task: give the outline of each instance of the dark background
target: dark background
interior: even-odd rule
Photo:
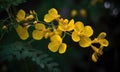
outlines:
[[[32,46],[39,50],[41,50],[47,53],[57,62],[58,62],[62,71],[63,72],[119,72],[118,69],[118,64],[119,58],[118,60],[119,55],[118,51],[119,47],[120,27],[120,5],[118,1],[116,0],[105,0],[102,2],[97,2],[95,5],[91,5],[90,2],[92,0],[28,0],[27,2],[20,4],[17,6],[15,6],[16,10],[23,9],[27,12],[29,12],[29,10],[35,10],[38,15],[39,19],[43,21],[43,18],[44,16],[50,8],[56,8],[61,16],[64,18],[68,18],[69,19],[74,18],[76,22],[77,21],[83,21],[85,25],[90,25],[94,29],[94,33],[93,38],[98,36],[99,33],[104,31],[105,32],[107,33],[107,37],[106,37],[109,42],[109,46],[105,48],[104,48],[103,52],[104,51],[103,55],[99,57],[98,62],[94,63],[91,59],[91,56],[93,51],[89,48],[84,49],[79,46],[79,45],[73,42],[69,36],[65,37],[64,43],[65,41],[68,45],[68,47],[66,53],[61,55],[57,53],[53,53],[48,50],[47,47],[48,41],[46,40],[32,42]],[[22,61],[16,61],[14,64],[14,61],[10,62],[2,62],[0,63],[1,69],[1,71],[6,72],[12,71],[15,72],[21,71],[19,70],[24,68],[21,67],[25,65],[23,64],[27,64],[29,70],[30,68],[31,72],[38,67],[33,64],[30,66],[28,65],[32,63],[28,61],[24,61],[20,60]],[[78,14],[77,16],[73,17],[70,16],[70,13],[72,9],[75,9],[79,11],[82,7],[83,8],[87,11],[87,17],[82,17]],[[2,12],[1,10],[0,16],[4,17],[6,14],[4,10]],[[105,8],[105,6],[104,6],[106,2],[111,5],[110,6],[109,8]],[[5,43],[5,40],[2,40],[0,43]],[[4,39],[7,38],[7,33],[4,38]],[[12,42],[14,42],[13,40]],[[8,43],[10,43],[9,41]],[[12,70],[13,69],[15,70]]]

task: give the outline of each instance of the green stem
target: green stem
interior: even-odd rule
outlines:
[[[2,40],[3,37],[5,33],[4,33],[0,36],[0,40]]]
[[[70,36],[72,35],[68,32],[64,32],[67,34]]]
[[[8,17],[3,20],[1,20],[2,22],[0,23],[3,23],[8,19],[10,18]]]
[[[27,43],[30,44],[34,41],[36,40],[32,39]]]
[[[62,38],[63,40],[66,35],[65,31]]]

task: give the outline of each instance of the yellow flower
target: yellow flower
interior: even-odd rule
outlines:
[[[98,36],[98,37],[94,39],[92,43],[100,43],[100,45],[107,47],[109,44],[108,40],[106,38],[105,40],[106,34],[105,32],[101,32]]]
[[[35,17],[32,15],[30,15],[26,17],[26,20],[31,20]]]
[[[16,27],[16,31],[19,37],[23,40],[29,39],[27,38],[29,37],[28,28],[26,27],[22,27],[21,25],[18,25],[17,29]]]
[[[92,43],[99,43],[100,44],[100,48],[94,47],[96,46],[91,45],[92,49],[95,51],[92,55],[92,60],[95,62],[97,62],[98,56],[102,55],[103,53],[103,51],[102,51],[105,45],[106,48],[109,44],[109,42],[105,39],[106,35],[106,33],[105,32],[101,32],[98,36],[98,37],[93,40]]]
[[[40,40],[44,37],[46,29],[44,24],[40,23],[36,23],[38,24],[35,24],[35,29],[32,33],[32,35],[33,39],[38,40]]]
[[[68,19],[63,19],[65,20],[61,19],[60,18],[58,28],[62,31],[72,31],[74,28],[74,19],[71,19],[69,23],[68,24]]]
[[[104,54],[103,53],[103,51],[102,51],[104,47],[102,46],[99,47],[101,48],[94,47],[96,46],[91,45],[92,49],[97,53],[100,55]]]
[[[53,32],[51,32],[51,36],[56,35],[60,35],[61,37],[62,33],[62,32],[59,28],[55,29],[54,27]]]
[[[94,47],[96,46],[91,45],[92,49],[95,51],[92,55],[92,60],[95,62],[97,62],[98,56],[102,55],[103,53],[102,49],[103,51],[103,46],[100,46],[100,48]]]
[[[79,21],[75,23],[74,31],[72,33],[72,40],[76,42],[79,42],[79,45],[82,47],[87,47],[91,45],[91,39],[89,37],[93,35],[93,28],[92,30],[91,26],[83,26],[85,25],[81,22]]]
[[[62,54],[66,52],[67,45],[64,43],[62,43],[62,39],[59,35],[55,35],[50,38],[51,42],[48,44],[48,48],[51,52],[55,52],[59,51],[60,54]]]
[[[45,22],[50,22],[60,17],[60,16],[55,8],[51,8],[48,12],[48,14],[45,14],[44,19]]]
[[[26,20],[31,20],[35,17],[31,14],[26,17],[26,12],[22,9],[20,9],[17,14],[16,17],[17,22],[18,22]]]
[[[7,29],[7,26],[5,25],[3,25],[2,29],[5,30]]]
[[[92,55],[92,60],[95,62],[97,62],[98,56],[96,55],[98,54],[94,52]]]
[[[17,18],[16,17],[17,22],[23,21],[25,18],[26,13],[25,12],[24,10],[20,9],[17,14],[16,16]]]
[[[72,10],[71,13],[72,18],[73,17],[77,15],[77,11],[76,10]]]
[[[86,17],[87,13],[85,9],[81,9],[80,12],[80,16],[85,17]]]
[[[57,28],[58,29],[54,28],[53,27],[53,31],[50,31],[49,27],[44,37],[46,38],[51,37],[55,35],[60,35],[61,36],[62,35],[62,31]]]

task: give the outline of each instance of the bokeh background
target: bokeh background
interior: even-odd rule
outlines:
[[[31,10],[35,10],[38,15],[39,20],[43,21],[44,16],[48,11],[51,8],[56,8],[61,16],[64,18],[71,19],[75,19],[75,21],[80,21],[84,22],[85,25],[90,25],[94,29],[94,33],[93,38],[98,36],[100,32],[104,32],[103,31],[107,33],[107,38],[109,42],[109,46],[103,49],[104,53],[103,55],[99,57],[98,62],[94,63],[91,59],[92,52],[94,52],[89,48],[85,48],[87,49],[82,48],[76,43],[71,40],[70,36],[65,37],[64,42],[65,42],[69,45],[68,46],[66,53],[61,55],[62,54],[54,53],[50,52],[47,48],[47,44],[49,43],[49,40],[42,39],[41,41],[36,41],[32,43],[32,47],[33,47],[38,50],[42,51],[46,53],[51,57],[53,58],[53,60],[59,64],[60,71],[63,72],[119,72],[118,65],[119,58],[118,60],[119,55],[118,51],[119,47],[120,27],[120,4],[118,1],[120,0],[26,0],[26,2],[22,3],[19,4],[14,6],[15,10],[18,11],[19,9],[23,9],[27,12],[29,12]],[[30,59],[18,60],[14,59],[16,60],[8,61],[1,61],[0,59],[0,72],[43,72],[46,70],[44,69],[42,70],[38,65],[31,60]],[[16,32],[12,31],[9,31],[11,32],[6,33],[2,40],[0,40],[0,46],[5,45],[12,43],[14,43],[16,40],[17,38],[17,41],[21,41],[18,37],[18,36],[14,34]],[[74,17],[71,16],[71,12],[74,8],[76,10],[79,12],[79,10],[84,9],[86,12],[86,17],[82,17],[79,13]],[[1,19],[7,16],[5,10],[1,8],[0,11],[0,17]],[[1,6],[3,4],[1,0],[0,2]],[[93,4],[92,1],[95,1]]]

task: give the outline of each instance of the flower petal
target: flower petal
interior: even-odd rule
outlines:
[[[37,23],[36,25],[35,23],[35,29],[43,31],[44,29],[45,31],[45,25],[41,23]]]
[[[44,20],[45,22],[49,22],[53,21],[53,20],[58,18],[59,17],[61,16],[59,15],[58,14],[58,13],[56,9],[55,8],[51,8],[48,12],[49,13],[44,16]]]
[[[99,49],[96,47],[92,45],[91,44],[92,49],[97,53],[99,52]]]
[[[84,24],[80,21],[76,22],[75,25],[74,30],[77,32],[81,32],[84,28]]]
[[[97,38],[99,40],[104,39],[106,37],[106,33],[105,32],[101,32]]]
[[[80,41],[80,38],[76,32],[74,32],[76,31],[72,32],[72,40],[76,42]]]
[[[59,53],[62,54],[66,52],[67,46],[65,43],[62,43],[59,48]]]
[[[47,12],[52,15],[57,15],[58,13],[56,9],[54,8],[52,8]]]
[[[92,59],[94,62],[98,62],[97,61],[98,58],[96,53],[93,53],[92,55]]]
[[[91,26],[85,26],[84,30],[83,31],[84,35],[88,37],[92,36],[93,34],[93,28],[92,30]]]
[[[17,22],[19,22],[25,19],[25,16],[26,14],[24,10],[20,9],[17,14],[16,16],[17,18],[16,17]]]
[[[37,40],[41,40],[43,38],[44,34],[44,32],[43,31],[35,30],[32,32],[32,35],[33,39]]]
[[[58,25],[59,30],[63,31],[67,31],[67,25],[61,24]]]
[[[48,45],[48,49],[53,52],[57,52],[60,45],[58,44],[56,43],[58,42],[50,42]]]
[[[58,42],[62,43],[62,39],[59,35],[55,34],[57,35],[53,35],[50,39],[52,41],[60,41]]]
[[[19,25],[18,26],[16,29],[16,31],[19,37],[23,40],[24,40],[28,39],[29,35],[28,30],[26,27],[21,27],[23,26]]]
[[[74,19],[70,20],[70,21],[68,25],[67,31],[70,31],[74,29]]]
[[[104,39],[100,40],[99,39],[99,43],[103,46],[107,47],[109,44],[108,40]]]
[[[89,37],[81,36],[80,39],[81,37],[79,44],[81,47],[89,47],[91,44],[91,39]]]
[[[50,22],[54,20],[55,18],[49,14],[46,14],[44,17],[44,21],[46,22]]]

